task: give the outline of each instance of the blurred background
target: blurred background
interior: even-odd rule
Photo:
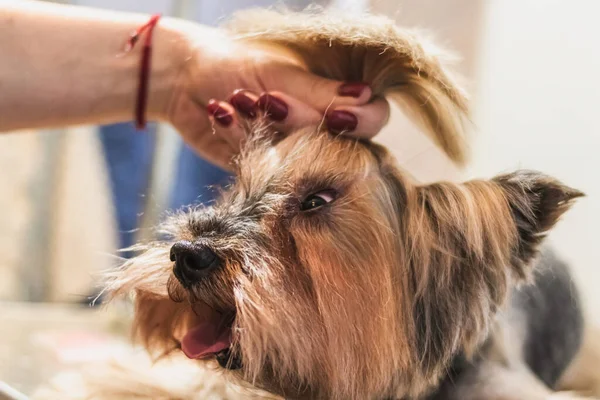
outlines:
[[[120,352],[123,348],[126,310],[91,307],[88,303],[97,293],[95,276],[103,270],[114,268],[119,262],[116,250],[153,236],[152,228],[165,211],[192,203],[210,201],[214,191],[208,187],[226,182],[227,174],[195,156],[168,126],[151,125],[145,133],[136,132],[130,122],[111,126],[85,127],[46,132],[0,135],[0,236],[0,392],[3,381],[26,394],[64,366],[73,366]],[[596,224],[600,224],[600,158],[595,154],[600,144],[600,50],[600,26],[597,22],[600,2],[593,0],[323,0],[316,3],[333,7],[386,14],[404,26],[425,28],[440,45],[451,48],[461,59],[456,66],[472,96],[475,128],[472,138],[472,161],[466,170],[458,170],[396,110],[389,125],[377,140],[391,147],[404,167],[421,181],[486,177],[520,168],[534,168],[557,177],[589,195],[571,210],[549,238],[562,257],[572,264],[591,318],[600,324],[600,269],[596,267]],[[72,0],[73,4],[176,16],[214,25],[237,9],[280,4],[299,10],[313,2],[300,0],[277,2],[266,0]]]

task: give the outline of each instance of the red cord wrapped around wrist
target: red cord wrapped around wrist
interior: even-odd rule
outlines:
[[[151,17],[149,21],[134,31],[128,40],[125,48],[125,52],[131,51],[135,46],[139,40],[141,35],[146,32],[144,44],[141,57],[140,66],[138,88],[135,107],[135,119],[136,127],[139,131],[146,128],[146,114],[148,91],[150,70],[151,66],[152,50],[152,41],[153,31],[161,16],[160,14],[156,14]]]

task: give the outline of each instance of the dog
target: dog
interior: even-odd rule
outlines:
[[[559,389],[593,390],[592,386],[570,386],[563,378],[582,356],[585,327],[581,304],[566,267],[543,243],[545,236],[583,193],[537,171],[518,171],[484,180],[419,184],[396,164],[392,155],[378,143],[327,134],[321,127],[307,127],[282,138],[265,124],[252,126],[242,153],[235,161],[236,178],[214,205],[190,208],[172,215],[160,228],[167,238],[135,248],[142,253],[110,276],[107,291],[113,296],[134,295],[134,337],[156,357],[182,353],[204,365],[216,365],[230,381],[289,399],[515,399],[578,398]],[[368,82],[375,96],[395,98],[443,151],[458,164],[467,160],[468,103],[465,94],[442,62],[444,55],[413,32],[398,28],[387,18],[371,16],[352,17],[327,13],[290,13],[256,9],[237,15],[227,27],[241,41],[260,42],[291,53],[312,72],[332,79]]]

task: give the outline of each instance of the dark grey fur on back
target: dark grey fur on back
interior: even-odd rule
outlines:
[[[550,388],[554,388],[558,380],[577,352],[581,344],[583,333],[583,318],[578,291],[572,281],[567,265],[562,261],[549,249],[542,253],[536,272],[535,285],[527,286],[516,292],[513,298],[512,306],[523,309],[527,317],[527,336],[523,346],[523,352],[526,363],[539,378]]]
[[[431,395],[430,400],[463,399],[466,392],[477,392],[482,383],[482,377],[487,376],[487,372],[481,370],[497,364],[503,369],[515,364],[525,365],[537,378],[550,389],[554,389],[559,379],[576,355],[582,343],[584,324],[579,295],[572,281],[567,265],[556,256],[550,249],[545,248],[538,260],[533,284],[523,286],[512,293],[508,308],[500,320],[501,329],[516,332],[508,337],[512,338],[499,346],[494,341],[499,340],[494,331],[473,360],[468,360],[462,355],[456,356],[446,378],[436,392]],[[498,348],[505,349],[508,345],[510,350],[498,358]],[[516,357],[523,358],[519,360],[510,359]],[[475,395],[473,398],[486,398]]]

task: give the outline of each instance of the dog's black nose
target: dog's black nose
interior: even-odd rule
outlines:
[[[174,273],[177,278],[183,285],[188,286],[197,282],[204,277],[211,271],[219,265],[220,261],[217,255],[207,246],[186,241],[179,241],[174,244],[170,251],[170,259],[175,262]]]

